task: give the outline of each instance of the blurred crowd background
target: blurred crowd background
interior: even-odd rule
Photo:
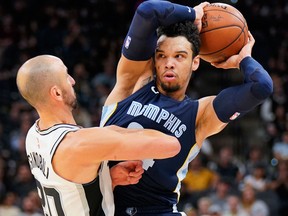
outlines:
[[[43,215],[34,180],[27,163],[24,144],[27,131],[38,117],[34,110],[20,97],[16,87],[15,78],[19,66],[28,59],[40,54],[51,54],[61,58],[76,81],[75,89],[79,100],[79,106],[75,113],[76,122],[84,127],[98,126],[103,102],[111,90],[115,82],[115,74],[117,63],[121,53],[121,46],[136,8],[141,1],[127,0],[0,0],[0,216],[34,216]],[[184,181],[178,210],[184,210],[188,216],[203,215],[216,215],[287,216],[288,208],[288,97],[288,24],[288,0],[232,0],[230,1],[209,1],[228,3],[239,9],[246,18],[249,28],[256,40],[252,55],[267,69],[274,80],[274,94],[256,109],[239,120],[232,122],[222,132],[207,139],[199,156],[190,163],[187,177]],[[223,88],[242,82],[242,75],[236,70],[223,71],[214,68],[203,61],[198,71],[194,73],[187,94],[193,98],[197,98],[218,93]],[[183,0],[172,2],[193,6],[198,5],[200,1]]]

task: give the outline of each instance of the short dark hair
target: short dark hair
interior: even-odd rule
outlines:
[[[167,37],[171,37],[184,36],[190,42],[192,46],[193,56],[194,57],[199,54],[200,46],[201,44],[199,32],[197,26],[191,21],[187,21],[189,20],[181,22],[180,22],[166,26],[160,26],[157,30],[157,34],[158,38],[162,35],[166,35]]]

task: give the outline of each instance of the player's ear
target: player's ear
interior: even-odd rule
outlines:
[[[197,70],[200,64],[200,58],[198,54],[197,56],[195,56],[192,60],[192,71],[193,71]]]
[[[56,86],[52,86],[50,90],[50,94],[54,99],[59,101],[62,100],[62,93],[61,89],[60,89],[55,85]]]

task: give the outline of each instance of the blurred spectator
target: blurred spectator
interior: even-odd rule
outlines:
[[[240,205],[240,200],[238,196],[236,195],[229,195],[231,196],[227,197],[227,204],[223,213],[222,216],[249,216],[249,214],[243,210],[243,208],[241,204]]]
[[[30,198],[32,203],[33,203],[33,207],[35,210],[35,212],[43,213],[42,205],[41,202],[40,198],[38,194],[38,192],[35,188],[35,190],[33,190],[28,193],[28,197]]]
[[[77,97],[78,103],[85,107],[88,107],[89,105],[89,100],[91,96],[91,87],[89,83],[90,81],[90,75],[85,66],[84,63],[77,63],[73,68],[73,77],[76,81],[75,86],[74,84],[74,89],[76,93]]]
[[[209,215],[209,208],[212,204],[211,200],[207,197],[204,196],[202,197],[198,200],[197,207],[197,214],[200,215]]]
[[[11,188],[15,193],[19,195],[21,199],[22,199],[29,194],[29,192],[36,189],[36,184],[35,179],[34,179],[29,166],[27,161],[27,163],[20,164],[18,167],[16,175],[11,184]]]
[[[272,151],[274,158],[278,160],[278,161],[283,160],[288,160],[288,130],[286,130],[286,131],[282,133],[281,140],[278,141],[273,144]]]
[[[209,207],[208,211],[209,215],[210,216],[222,216],[222,210],[220,206],[213,204]]]
[[[287,101],[287,96],[284,87],[284,82],[278,74],[275,73],[270,75],[273,81],[273,92],[270,98],[267,99],[261,106],[261,112],[260,112],[262,119],[266,122],[273,122],[275,119],[275,108],[278,106],[283,106],[281,105],[287,106],[288,100]]]
[[[267,188],[268,184],[268,180],[266,177],[266,169],[265,165],[259,162],[259,163],[254,165],[253,169],[251,174],[246,175],[243,180],[244,186],[245,188],[245,185],[249,185],[255,190],[258,192],[261,191],[265,191]]]
[[[99,107],[103,106],[106,99],[115,84],[116,80],[115,74],[116,70],[116,59],[112,53],[111,52],[107,58],[103,60],[103,71],[96,74],[92,79],[91,83],[94,90],[94,96],[95,94],[94,100],[98,99],[97,103],[95,100],[95,102]]]
[[[21,118],[19,119],[20,123],[18,124],[20,124],[19,128],[16,129],[11,132],[10,143],[11,143],[12,155],[14,155],[14,158],[18,160],[19,161],[25,161],[27,160],[25,147],[25,143],[26,135],[33,122],[32,117],[30,112],[24,111],[26,112],[22,112]]]
[[[244,169],[245,171],[244,165],[239,162],[237,159],[237,162],[232,147],[230,146],[225,146],[220,149],[219,156],[217,157],[217,161],[213,164],[211,165],[213,170],[220,176],[224,177],[228,179],[232,185],[232,187],[236,188],[242,179],[244,174]]]
[[[194,206],[198,205],[197,204],[197,200],[202,196],[205,196],[208,192],[215,189],[217,183],[218,177],[218,175],[214,172],[208,168],[204,166],[203,157],[202,153],[201,152],[189,163],[188,170],[186,177],[184,178],[182,182],[181,195],[179,206],[184,205],[186,204],[184,203],[190,203]]]
[[[77,124],[82,126],[85,127],[91,127],[92,125],[91,116],[87,109],[81,105],[79,104],[78,104],[76,109],[74,110],[73,111],[74,118]]]
[[[43,216],[43,212],[42,214],[37,211],[39,210],[33,201],[35,201],[31,198],[33,197],[31,197],[27,195],[27,196],[24,197],[22,203],[21,210],[21,214],[20,212],[19,216]]]
[[[279,209],[278,214],[279,212],[279,216],[286,216],[288,211],[288,162],[286,161],[280,161],[278,165],[277,164],[277,169],[275,174],[275,178],[271,183],[271,189],[275,191],[275,192],[278,196],[279,200],[278,201]]]
[[[286,91],[285,90],[284,85],[284,81],[279,74],[275,73],[271,75],[273,82],[273,92],[272,96],[265,101],[264,102],[260,107],[260,115],[265,125],[267,134],[266,135],[271,148],[273,142],[277,141],[281,136],[282,132],[284,132],[287,128],[287,123],[288,101],[288,97],[287,99],[288,92]]]
[[[5,196],[1,202],[0,207],[0,215],[3,216],[19,216],[21,211],[20,212],[20,208],[17,205],[17,196],[16,194],[12,192],[8,192]]]
[[[224,209],[228,196],[232,193],[231,185],[231,181],[229,178],[225,177],[222,176],[218,183],[217,182],[216,188],[215,190],[211,192],[207,195],[209,198],[212,204],[219,206],[222,209]]]
[[[218,175],[208,168],[204,166],[203,162],[202,155],[200,152],[189,164],[188,171],[186,176],[183,182],[186,186],[187,191],[192,194],[196,192],[203,192],[214,189],[216,185],[218,179]]]
[[[250,186],[248,185],[246,185],[243,189],[241,197],[241,203],[245,212],[250,216],[269,216],[269,210],[267,205],[264,201],[257,199],[256,198],[255,190]]]
[[[270,176],[272,171],[272,168],[268,160],[269,157],[270,159],[270,155],[268,152],[268,155],[264,154],[265,149],[263,149],[263,146],[257,145],[251,145],[247,150],[248,157],[245,159],[244,167],[245,165],[245,176],[253,173],[253,172],[255,165],[259,164],[260,163],[264,165],[266,169],[267,173],[267,176]]]
[[[184,205],[183,210],[183,211],[186,215],[187,216],[197,216],[197,212],[196,208],[194,208],[192,204],[188,203]]]

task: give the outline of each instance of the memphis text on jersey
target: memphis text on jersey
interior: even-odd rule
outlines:
[[[144,105],[138,102],[134,101],[133,101],[130,106],[127,112],[128,115],[135,116],[139,116],[141,115],[159,124],[161,124],[178,138],[186,131],[187,127],[185,124],[183,124],[181,120],[171,113],[164,109],[152,104],[142,106]]]
[[[42,154],[40,154],[36,152],[31,152],[31,153],[27,155],[31,170],[34,168],[39,168],[42,172],[44,176],[45,176],[47,180],[48,179],[49,173],[49,169],[46,165],[46,161],[44,159],[41,155]]]

